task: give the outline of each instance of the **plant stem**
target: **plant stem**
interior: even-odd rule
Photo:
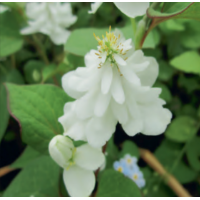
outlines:
[[[131,22],[133,30],[133,41],[135,44],[136,31],[136,22],[135,18],[131,18]]]
[[[176,178],[166,171],[159,161],[156,158],[149,150],[144,149],[140,149],[140,155],[143,160],[159,174],[168,181],[167,182],[167,183],[172,190],[178,195],[176,196],[183,197],[191,197],[190,193],[178,182]]]
[[[11,56],[11,64],[12,68],[16,68],[16,64],[15,55],[13,53]]]
[[[33,39],[35,43],[35,46],[39,54],[45,63],[46,64],[48,65],[49,63],[49,61],[44,48],[43,47],[43,46],[40,41],[36,35],[33,35]]]
[[[190,141],[189,139],[182,149],[178,157],[173,164],[171,169],[169,171],[171,174],[177,166],[181,159],[186,150],[192,139]]]

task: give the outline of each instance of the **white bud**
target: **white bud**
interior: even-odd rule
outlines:
[[[72,157],[74,148],[73,142],[68,138],[62,135],[58,135],[53,138],[52,139],[49,144],[49,152],[52,158],[57,164],[63,168],[65,168],[69,165],[69,161]]]

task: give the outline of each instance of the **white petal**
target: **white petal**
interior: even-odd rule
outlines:
[[[103,2],[94,2],[96,3],[91,3],[91,11],[88,11],[89,14],[93,14],[96,13],[96,12]]]
[[[74,147],[73,143],[70,139],[66,137],[61,135],[56,135],[58,136],[53,137],[49,144],[49,152],[52,158],[57,164],[63,168],[68,166],[69,162],[69,158],[70,160],[72,156],[72,151]]]
[[[121,78],[118,71],[116,69],[114,70],[113,71],[113,80],[111,88],[112,97],[116,100],[115,101],[119,103],[119,104],[123,104],[124,100],[125,102],[125,97],[124,92],[122,86],[122,84],[120,78]]]
[[[83,92],[79,92],[75,90],[75,86],[77,85],[73,85],[73,81],[75,80],[75,71],[71,71],[63,75],[61,82],[62,80],[62,86],[65,92],[70,96],[76,99],[81,97],[84,93]]]
[[[103,94],[107,94],[110,88],[112,81],[113,75],[113,71],[111,66],[107,65],[106,65],[104,70],[102,79],[101,84],[101,90]]]
[[[99,54],[99,52],[95,50],[92,50],[86,54],[84,58],[85,63],[86,67],[96,67],[96,69],[99,65],[101,61],[95,53]]]
[[[158,71],[159,69],[157,61],[156,62],[155,58],[151,57],[145,57],[145,60],[148,61],[149,61],[149,63],[148,67],[144,70],[140,72],[137,72],[137,75],[140,79],[142,85],[145,86],[152,86],[156,80],[158,75]]]
[[[139,86],[141,85],[141,83],[139,78],[131,68],[128,67],[130,66],[125,66],[119,65],[119,68],[124,78],[125,77],[130,83],[134,83],[132,84]]]
[[[83,120],[79,121],[77,118],[77,122],[70,126],[70,128],[66,131],[65,131],[64,135],[68,136],[75,140],[76,141],[80,140],[85,141],[86,141],[86,137],[85,132],[86,122]]]
[[[70,196],[75,197],[89,197],[92,192],[95,186],[95,177],[93,172],[88,170],[83,169],[75,165],[72,165],[68,170],[64,170],[63,174],[63,178],[65,186]]]
[[[59,26],[59,29],[56,29],[56,27],[54,27],[54,31],[50,32],[52,33],[50,34],[49,35],[54,44],[58,45],[65,44],[71,33],[72,32],[65,30],[63,27],[62,30]]]
[[[126,61],[118,55],[116,54],[113,55],[115,60],[117,63],[118,64],[124,66],[126,65]]]
[[[144,122],[144,128],[142,132],[143,134],[148,135],[158,135],[162,133],[166,130],[167,126],[170,122],[172,117],[172,113],[167,109],[162,107],[159,103],[159,100],[158,103],[156,102],[153,104],[145,106],[140,106],[140,109],[142,113],[142,117]]]
[[[136,117],[136,119],[130,118],[128,122],[126,124],[122,125],[122,126],[124,130],[127,134],[127,135],[132,136],[133,136],[142,131],[143,125],[143,123],[141,119],[137,119]]]
[[[113,114],[114,114],[116,118],[119,122],[119,123],[124,124],[127,122],[128,118],[128,114],[126,106],[123,104],[119,104],[114,101],[115,100],[112,100],[111,105]]]
[[[98,94],[94,109],[94,112],[95,116],[100,117],[105,113],[107,109],[110,102],[111,95],[110,93],[106,94],[105,95],[100,92],[98,93],[100,94]]]
[[[0,5],[0,13],[4,13],[5,11],[10,10],[9,7],[2,5]]]
[[[20,33],[23,35],[27,35],[32,34],[38,32],[38,28],[37,27],[29,26],[27,27],[26,27],[20,30]]]
[[[97,88],[94,88],[89,91],[82,97],[77,100],[76,109],[75,108],[77,116],[80,119],[85,119],[91,117],[94,113],[94,108],[96,100],[97,90]]]
[[[138,16],[140,16],[145,14],[147,9],[149,6],[149,2],[114,2],[115,4],[118,8],[122,12],[129,17],[134,18]]]
[[[39,17],[41,13],[45,12],[46,6],[46,4],[45,3],[31,2],[32,3],[27,3],[26,6],[26,14],[28,17],[33,19],[38,18],[38,15]]]
[[[88,144],[85,144],[81,146],[76,148],[76,152],[74,156],[74,160],[76,164],[80,167],[88,170],[92,170],[92,171],[96,170],[104,163],[105,159],[104,155],[101,150],[102,149],[99,149],[92,147]]]
[[[117,121],[112,114],[112,113],[109,109],[106,114],[102,117],[101,118],[97,117],[94,117],[90,119],[86,127],[86,136],[89,144],[94,147],[97,148],[101,147],[106,144],[106,143],[110,138],[114,132],[116,127]]]

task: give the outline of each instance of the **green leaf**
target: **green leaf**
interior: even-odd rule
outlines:
[[[0,35],[0,57],[4,57],[14,53],[20,49],[22,49],[21,48],[23,44],[23,37],[20,35],[19,30],[20,30],[19,27],[18,23],[14,16],[11,12],[6,12],[0,15],[0,30],[1,28]]]
[[[111,168],[113,168],[113,165],[114,161],[118,160],[118,156],[119,152],[115,144],[114,145],[114,141],[113,137],[108,141],[107,145],[106,150],[105,156],[106,154],[106,169]]]
[[[64,133],[62,127],[58,122],[58,118],[63,115],[63,110],[64,104],[72,99],[66,95],[63,90],[53,85],[39,85],[23,86],[19,86],[12,84],[5,84],[8,90],[9,100],[9,104],[11,112],[11,115],[15,117],[19,122],[21,126],[22,136],[23,141],[35,149],[42,153],[46,153],[48,149],[48,143],[55,135]]]
[[[162,80],[163,81],[167,81],[171,79],[173,75],[175,70],[166,62],[162,60],[160,60],[159,62],[158,60],[159,66],[159,72],[158,79]]]
[[[189,19],[199,20],[200,22],[200,12],[199,14],[200,3],[198,2],[194,3],[188,2],[176,2],[172,3],[166,2],[168,3],[164,3],[164,8],[163,6],[162,10],[155,10],[154,8],[150,7],[149,7],[147,11],[147,15],[148,17],[153,19],[153,23],[152,21],[153,26],[155,26],[160,23],[167,20],[172,19],[180,18]]]
[[[0,86],[0,111],[1,109],[0,116],[0,142],[1,140],[2,139],[8,124],[9,116],[9,114],[7,108],[6,90],[4,86],[1,83]]]
[[[192,95],[195,90],[199,90],[200,89],[200,85],[199,83],[198,76],[195,80],[195,77],[188,77],[183,74],[181,74],[178,79],[178,83],[179,87],[181,87],[185,88],[188,93],[192,93]]]
[[[111,169],[110,169],[103,171],[100,178],[98,187],[97,196],[98,197],[141,197],[141,194],[139,189],[135,183],[130,179],[126,177],[121,173]]]
[[[156,150],[155,155],[161,163],[165,168],[167,170],[170,172],[175,176],[180,183],[187,183],[192,181],[196,179],[197,175],[197,173],[195,172],[186,165],[183,161],[184,160],[180,160],[173,170],[172,172],[171,171],[174,166],[174,164],[179,157],[181,153],[182,148],[180,144],[173,142],[172,142],[168,140],[164,140],[161,144]]]
[[[200,74],[200,55],[195,51],[188,51],[174,58],[170,61],[170,64],[177,69],[181,70],[185,72],[190,73]]]
[[[7,108],[7,96],[5,86],[2,84],[6,82],[11,82],[19,84],[23,84],[24,83],[23,78],[20,73],[16,70],[13,69],[11,70],[6,69],[4,66],[0,65],[0,112],[0,142],[1,140],[2,139],[8,124],[9,118],[9,114]]]
[[[62,63],[56,67],[57,66],[53,64],[45,66],[45,67],[42,71],[42,82],[45,82],[54,76],[58,74],[62,74],[67,72],[69,70],[67,66],[63,63]]]
[[[200,137],[195,137],[191,142],[189,146],[187,148],[186,153],[189,163],[194,170],[199,171],[200,171],[200,158],[199,160],[200,156]]]
[[[182,116],[183,115],[184,116],[185,115],[195,118],[197,117],[197,112],[195,108],[190,104],[187,104],[185,105],[178,111],[177,116]]]
[[[42,78],[41,72],[43,67],[44,67],[45,64],[43,62],[36,60],[29,60],[25,65],[23,70],[24,70],[25,77],[27,82],[31,84],[37,83],[41,82]]]
[[[123,158],[126,154],[130,154],[132,156],[139,158],[139,151],[137,146],[134,142],[130,141],[125,141],[123,144],[122,150],[121,151],[119,155],[119,158]]]
[[[35,159],[41,155],[38,151],[34,150],[32,147],[28,146],[27,146],[25,150],[23,152],[14,162],[14,163],[11,164],[10,167],[15,168],[23,168],[27,166],[27,163],[28,165],[31,161],[32,162],[33,159]]]
[[[11,183],[2,196],[7,197],[38,197],[43,196],[50,197],[54,197],[58,196],[58,186],[59,170],[59,166],[48,156],[43,156],[34,160],[27,165],[15,178]]]
[[[99,29],[95,28],[84,28],[80,29],[77,29],[72,32],[70,36],[65,45],[64,49],[68,52],[76,55],[83,56],[91,50],[93,49],[97,49],[98,43],[95,38],[94,39],[93,33],[95,33],[95,35],[101,37],[103,34],[104,36],[107,30],[108,32],[108,28]],[[144,43],[143,48],[153,48],[159,43],[160,37],[159,32],[158,34],[157,30],[153,30],[147,37]],[[124,35],[124,36],[126,39],[133,38],[133,32],[131,24],[119,29],[121,30]]]
[[[171,93],[167,86],[166,85],[161,83],[162,82],[157,81],[154,85],[154,87],[157,87],[162,89],[162,91],[160,95],[160,98],[164,99],[167,103],[171,101],[172,98]]]
[[[181,116],[176,118],[175,118],[169,126],[166,132],[165,131],[165,136],[170,139],[177,142],[185,142],[191,139],[196,134],[199,127],[198,123],[192,117],[186,116]]]

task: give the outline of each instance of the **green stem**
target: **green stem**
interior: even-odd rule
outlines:
[[[11,64],[12,68],[16,68],[16,66],[15,55],[13,53],[11,56]]]
[[[172,173],[175,169],[183,156],[186,150],[192,139],[191,139],[186,142],[188,143],[185,143],[185,144],[181,151],[179,155],[173,164],[171,170],[170,168],[169,173]]]
[[[131,22],[133,30],[133,39],[134,41],[132,42],[135,42],[136,32],[136,22],[135,18],[131,18]]]
[[[36,35],[33,35],[33,39],[36,45],[35,45],[37,49],[38,52],[45,63],[46,64],[48,65],[49,63],[49,61],[44,48],[43,47],[43,46],[40,41]]]

